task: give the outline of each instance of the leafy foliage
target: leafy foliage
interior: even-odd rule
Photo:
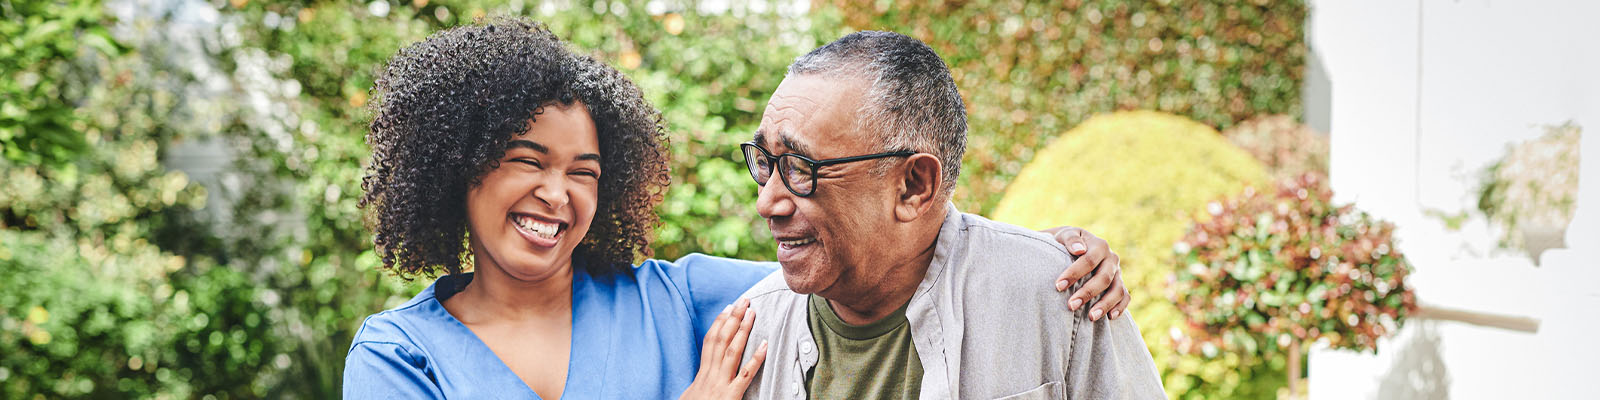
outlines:
[[[1327,138],[1287,115],[1267,115],[1248,119],[1223,131],[1222,135],[1231,142],[1264,163],[1275,177],[1292,179],[1306,173],[1318,173],[1324,175],[1328,174],[1329,144]]]
[[[242,186],[233,209],[232,229],[224,233],[226,257],[259,278],[275,299],[273,336],[286,339],[285,363],[264,366],[268,376],[297,383],[274,388],[282,393],[316,398],[336,397],[345,351],[363,316],[400,303],[427,282],[401,283],[376,271],[370,236],[355,205],[362,165],[371,154],[364,143],[367,95],[375,75],[391,54],[431,32],[488,15],[527,15],[549,24],[554,32],[630,75],[669,123],[674,184],[660,208],[663,218],[654,243],[657,257],[672,258],[693,252],[757,259],[771,258],[774,246],[754,209],[754,185],[737,157],[736,143],[747,140],[759,120],[759,105],[777,84],[790,58],[820,41],[801,31],[814,17],[790,18],[777,13],[782,10],[710,12],[673,5],[653,11],[617,2],[575,2],[568,7],[467,1],[347,2],[303,4],[239,2],[226,12],[235,25],[224,28],[223,38],[236,31],[222,54],[243,101],[234,109],[226,134],[239,145]]]
[[[1208,205],[1209,218],[1196,223],[1175,247],[1177,271],[1172,296],[1194,333],[1176,338],[1178,351],[1213,355],[1222,350],[1268,359],[1275,363],[1302,363],[1300,356],[1310,342],[1324,341],[1333,348],[1376,351],[1377,339],[1397,330],[1407,316],[1416,310],[1415,296],[1404,280],[1411,267],[1393,241],[1393,225],[1377,220],[1349,205],[1336,206],[1331,203],[1332,192],[1321,173],[1307,173],[1280,181],[1275,195],[1259,195],[1252,186],[1233,199]],[[1301,365],[1288,364],[1290,388],[1299,387]]]
[[[1404,280],[1411,268],[1394,241],[1392,224],[1379,221],[1350,205],[1338,206],[1331,202],[1332,192],[1323,176],[1310,173],[1280,182],[1276,192],[1263,195],[1249,187],[1237,197],[1209,205],[1210,219],[1196,224],[1177,245],[1175,301],[1192,326],[1200,327],[1199,335],[1183,338],[1179,350],[1200,351],[1204,347],[1220,347],[1258,354],[1324,339],[1335,349],[1376,350],[1377,339],[1396,330],[1416,307],[1415,296]]]
[[[1036,229],[1068,224],[1084,228],[1108,240],[1122,258],[1127,283],[1133,297],[1129,312],[1136,321],[1162,375],[1168,395],[1175,398],[1270,398],[1282,384],[1279,364],[1271,364],[1250,355],[1230,352],[1199,355],[1176,352],[1179,339],[1188,334],[1179,309],[1166,299],[1173,271],[1171,246],[1183,235],[1191,215],[1202,215],[1208,202],[1267,180],[1263,165],[1226,141],[1213,129],[1187,118],[1154,111],[1132,111],[1096,116],[1062,135],[1023,169],[993,213],[995,219]]]
[[[86,73],[74,60],[81,55],[115,56],[124,52],[101,23],[104,18],[100,0],[79,0],[64,4],[54,2],[4,0],[0,5],[0,72],[0,157],[19,163],[60,165],[89,147],[82,131],[83,118],[77,114],[77,103],[84,95],[82,81],[67,76]]]
[[[671,259],[692,252],[769,259],[774,245],[754,210],[755,186],[741,166],[735,145],[748,139],[789,60],[870,20],[929,41],[950,62],[974,112],[963,207],[992,205],[1001,185],[1047,139],[1031,132],[1061,130],[1096,112],[1133,107],[1167,109],[1222,126],[1259,111],[1295,113],[1302,5],[1082,3],[1021,5],[980,0],[965,6],[894,4],[902,11],[861,13],[861,4],[820,5],[810,10],[760,3],[714,8],[710,3],[591,1],[544,2],[460,0],[277,2],[215,1],[199,10],[143,10],[155,18],[113,22],[97,0],[0,1],[0,226],[0,355],[0,397],[336,398],[345,351],[361,317],[404,301],[427,282],[406,283],[377,272],[369,235],[355,201],[368,151],[363,139],[371,81],[390,54],[432,32],[486,15],[526,15],[549,24],[554,31],[630,75],[664,114],[671,137],[674,186],[662,202],[656,256]],[[1201,179],[1180,196],[1154,195],[1148,201],[1189,204],[1211,194],[1199,185],[1227,186],[1260,168],[1202,151],[1187,163],[1228,165],[1219,178],[1199,173],[1161,179]],[[1084,225],[1110,238],[1124,254],[1158,254],[1118,238],[1146,237],[1145,227],[1128,234],[1076,215],[1048,223]],[[226,160],[221,171],[178,173],[173,160],[199,153]],[[1179,371],[1230,369],[1244,360],[1202,366],[1191,356]],[[190,24],[192,43],[150,33]],[[1234,386],[1254,370],[1203,375]],[[1165,50],[1147,52],[1125,46],[1130,39],[1148,45],[1154,36]],[[176,15],[216,17],[198,25],[171,21]],[[1031,32],[1019,35],[967,35],[981,23],[987,31]],[[1138,303],[1160,297],[1141,292]],[[1170,17],[1181,11],[1200,18]],[[1088,23],[1093,8],[1101,21]]]
[[[662,220],[654,245],[657,257],[671,259],[693,252],[753,259],[772,259],[775,245],[764,222],[754,210],[756,186],[745,169],[737,144],[750,140],[759,122],[765,101],[776,88],[790,60],[835,37],[838,32],[819,27],[839,25],[828,12],[787,16],[776,10],[704,14],[688,9],[668,10],[658,15],[635,11],[584,16],[581,9],[550,19],[553,29],[583,49],[590,49],[632,77],[652,103],[661,109],[668,125],[673,185],[659,210]]]
[[[831,1],[848,17],[843,21],[852,28],[896,30],[927,42],[947,60],[967,102],[971,132],[957,204],[975,212],[989,212],[997,203],[1008,181],[1055,135],[1099,113],[1136,109],[1157,110],[1182,115],[1214,127],[1227,128],[1242,120],[1261,114],[1300,115],[1300,90],[1306,49],[1303,24],[1309,8],[1303,1],[1211,0],[1078,0],[1051,2],[1008,0],[938,1]]]
[[[206,191],[183,174],[161,166],[162,148],[179,136],[165,121],[184,106],[164,85],[185,79],[163,70],[139,48],[111,40],[99,1],[19,2],[0,2],[0,30],[6,38],[0,45],[0,87],[5,96],[0,124],[6,155],[0,158],[0,355],[0,397],[188,397],[197,388],[227,387],[248,393],[251,375],[212,376],[186,359],[241,360],[269,352],[269,344],[245,340],[261,334],[259,330],[210,322],[210,309],[194,309],[188,299],[194,277],[230,273],[206,268],[206,262],[174,254],[154,243],[162,231],[181,227],[181,215],[205,205]],[[256,310],[251,291],[218,286],[223,295],[208,296],[203,304]],[[233,367],[236,363],[218,362],[206,368]]]
[[[1529,243],[1540,240],[1539,236],[1552,236],[1558,242],[1576,209],[1579,178],[1581,128],[1571,121],[1561,125],[1543,127],[1547,133],[1537,139],[1511,146],[1503,157],[1485,170],[1485,182],[1480,191],[1477,207],[1489,220],[1502,229],[1500,240],[1500,247],[1529,250],[1534,259],[1543,248],[1561,246],[1544,243]],[[1556,233],[1538,232],[1545,229],[1554,229]]]

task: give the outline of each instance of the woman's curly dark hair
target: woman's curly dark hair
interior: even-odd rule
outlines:
[[[367,139],[374,155],[362,183],[364,194],[359,205],[367,211],[383,266],[406,278],[460,273],[471,260],[467,244],[466,192],[503,158],[509,139],[527,133],[528,123],[549,106],[584,102],[597,128],[602,166],[596,213],[590,230],[573,254],[592,275],[628,271],[637,257],[650,257],[649,236],[658,220],[653,211],[669,182],[665,134],[659,112],[644,99],[640,90],[620,72],[592,58],[572,51],[541,23],[503,18],[441,31],[396,53],[375,84],[374,116]]]

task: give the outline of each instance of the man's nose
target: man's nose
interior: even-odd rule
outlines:
[[[795,206],[793,193],[789,192],[782,180],[781,174],[775,172],[768,177],[766,184],[758,186],[757,211],[764,218],[784,217],[791,216],[794,212]]]

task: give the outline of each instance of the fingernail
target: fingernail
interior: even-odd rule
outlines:
[[[733,304],[731,304],[726,306],[722,312],[724,314],[730,313],[732,308],[733,308]]]
[[[1074,243],[1072,246],[1072,251],[1075,252],[1082,252],[1086,251],[1086,248],[1084,244],[1080,243]]]
[[[741,298],[739,302],[740,304],[744,306],[748,306],[750,301],[748,298]]]
[[[1068,285],[1067,286],[1067,281],[1063,280],[1055,282],[1055,287],[1058,292],[1063,291],[1065,290]]]
[[[758,351],[764,351],[767,349],[768,345],[768,341],[764,339],[759,347],[758,346]]]
[[[1119,310],[1111,312],[1111,318],[1114,319],[1119,318],[1122,312]]]
[[[1069,308],[1075,312],[1082,304],[1082,299],[1075,299],[1070,300],[1069,304]]]
[[[1100,317],[1103,311],[1099,309],[1095,309],[1090,312],[1090,316],[1092,321],[1097,321]]]

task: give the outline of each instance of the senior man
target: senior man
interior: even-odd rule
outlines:
[[[958,211],[949,201],[959,174],[967,130],[965,107],[946,65],[933,50],[918,40],[892,32],[853,33],[798,58],[771,98],[753,142],[741,145],[752,176],[761,186],[757,206],[779,244],[776,257],[783,268],[745,293],[757,317],[745,350],[746,361],[760,343],[771,342],[765,365],[746,391],[746,398],[1095,398],[1164,398],[1154,364],[1131,318],[1104,318],[1086,308],[1068,311],[1068,295],[1045,283],[1074,257],[1046,235]]]

